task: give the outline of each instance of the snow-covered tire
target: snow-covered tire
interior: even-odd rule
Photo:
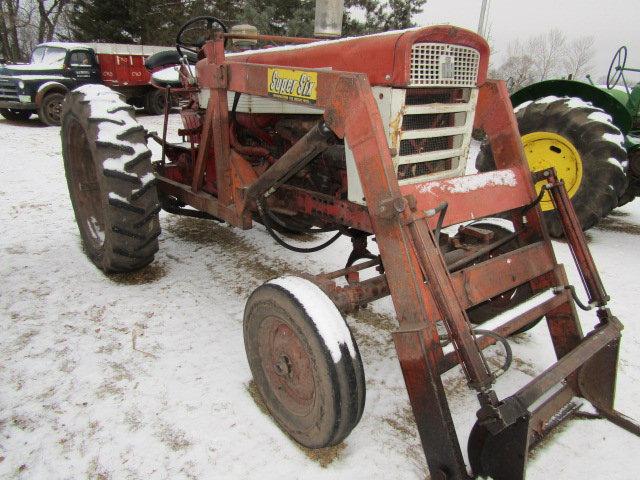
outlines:
[[[249,364],[257,387],[267,408],[283,430],[299,443],[307,448],[322,448],[338,444],[352,431],[361,418],[365,401],[365,377],[358,348],[344,319],[330,299],[314,283],[301,278],[288,276],[275,279],[257,288],[248,299],[244,314],[244,341]]]
[[[134,109],[123,101],[119,94],[102,85],[86,85],[75,90],[68,94],[63,106],[61,133],[65,171],[72,205],[86,254],[97,267],[106,272],[124,272],[136,270],[151,263],[158,248],[158,238],[160,231],[158,213],[160,209],[156,188],[156,182],[151,163],[151,152],[147,147],[144,128],[134,119]]]
[[[612,118],[602,110],[578,98],[545,97],[522,105],[514,109],[520,133],[525,139],[528,135],[538,133],[542,134],[549,133],[576,150],[582,170],[581,179],[574,191],[569,193],[583,230],[590,228],[617,206],[627,187],[627,180],[623,167],[627,157],[622,133],[612,122]],[[482,145],[476,161],[476,168],[481,172],[495,170],[495,164],[489,144]],[[556,209],[542,211],[550,234],[555,237],[562,237],[562,229]],[[558,147],[550,153],[551,165],[555,155],[564,156],[566,151]],[[563,179],[563,171],[557,167],[559,177]],[[525,152],[528,156],[532,153],[525,147]]]
[[[24,121],[28,120],[31,116],[33,112],[29,110],[8,109],[2,108],[0,111],[0,115],[6,119],[12,121]]]

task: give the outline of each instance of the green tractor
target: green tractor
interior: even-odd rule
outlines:
[[[624,76],[624,72],[640,72],[640,69],[626,67],[627,48],[623,46],[615,53],[608,72],[606,87],[572,80],[549,80],[533,84],[518,91],[511,96],[526,156],[532,171],[538,171],[553,166],[563,180],[584,230],[593,226],[613,210],[640,195],[640,82],[631,89]],[[556,237],[563,235],[559,219],[549,196],[545,195],[540,203],[550,234]],[[478,171],[495,170],[495,165],[490,146],[484,142],[476,161]],[[538,191],[544,182],[535,185]]]

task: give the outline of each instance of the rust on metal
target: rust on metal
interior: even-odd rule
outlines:
[[[502,81],[485,81],[488,59],[487,43],[476,35],[450,27],[430,27],[426,29],[361,40],[362,51],[382,45],[387,47],[374,66],[344,73],[337,44],[309,46],[302,55],[291,49],[263,50],[225,57],[224,38],[255,38],[221,33],[203,47],[204,58],[197,63],[199,87],[211,91],[205,115],[183,131],[199,141],[196,152],[167,146],[169,161],[159,166],[159,189],[183,203],[242,228],[250,228],[257,201],[266,201],[272,210],[305,225],[334,226],[352,235],[354,249],[344,269],[310,277],[344,314],[390,294],[399,326],[392,336],[422,445],[432,478],[469,479],[440,374],[459,364],[479,399],[478,419],[469,440],[469,457],[474,476],[486,475],[498,480],[523,480],[529,447],[571,409],[571,397],[580,396],[591,402],[602,416],[637,434],[637,424],[612,408],[621,325],[605,306],[608,299],[563,185],[551,170],[545,175],[571,250],[600,323],[593,331],[583,334],[563,267],[558,264],[541,214],[506,87]],[[480,53],[475,127],[484,129],[494,153],[497,171],[455,178],[399,184],[393,159],[402,127],[399,117],[391,120],[392,146],[389,142],[371,84],[407,88],[411,46],[418,41],[451,42],[476,48]],[[526,285],[533,294],[554,288],[557,294],[497,327],[495,333],[504,338],[545,316],[558,361],[511,396],[500,399],[492,388],[494,378],[482,353],[496,339],[487,335],[477,338],[472,329],[467,310]],[[277,114],[229,114],[228,92],[270,98],[269,70],[293,68],[297,75],[315,79],[314,96],[301,100],[321,112],[297,122],[286,119],[280,123]],[[309,379],[297,378],[290,358],[304,357],[295,342],[282,340],[287,326],[273,323],[269,344],[264,346],[273,382],[288,394],[283,400],[292,412],[304,408],[312,394]],[[435,231],[431,215],[442,204],[448,205],[440,226],[456,225],[496,214],[510,219],[515,233],[500,239],[491,231],[471,225],[461,227],[455,236]],[[350,147],[366,205],[349,201],[344,158],[330,150],[342,142]],[[455,350],[444,355],[439,324],[444,325]],[[375,235],[379,256],[367,250],[367,236]],[[376,267],[379,275],[360,281],[360,271]],[[300,106],[301,97],[286,96],[277,100]],[[335,280],[345,275],[348,284],[340,286]],[[313,175],[323,161],[323,175]],[[198,102],[194,99],[190,108],[197,112]]]

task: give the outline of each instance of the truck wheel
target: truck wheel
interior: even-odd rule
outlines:
[[[626,158],[623,135],[604,111],[578,98],[568,98],[546,97],[521,106],[515,110],[527,160],[532,171],[538,171],[553,166],[564,183],[583,229],[591,228],[602,218],[606,217],[612,209],[616,207],[627,186],[627,180],[622,165]],[[550,234],[554,237],[561,237],[563,233],[559,217],[546,193],[540,205]],[[476,168],[480,171],[495,170],[495,162],[489,145],[484,143],[476,160]],[[540,182],[535,186],[538,192],[545,182]]]
[[[39,120],[49,126],[57,126],[61,125],[62,102],[64,102],[65,94],[58,92],[53,92],[46,95],[41,102],[38,112]]]
[[[33,112],[28,110],[8,109],[0,109],[0,115],[6,119],[12,121],[24,121],[28,120],[31,116]]]
[[[64,164],[71,201],[86,254],[97,267],[106,272],[126,272],[136,270],[150,263],[158,249],[158,237],[160,233],[158,213],[160,209],[156,189],[156,182],[150,161],[151,153],[147,147],[144,128],[138,124],[133,115],[133,108],[125,103],[117,93],[102,85],[86,85],[70,93],[63,105],[61,130]]]
[[[146,94],[144,98],[144,106],[145,112],[151,115],[158,115],[164,113],[165,103],[165,95],[164,91],[157,89],[153,89]]]
[[[266,406],[283,430],[299,443],[307,448],[321,448],[339,444],[360,421],[365,401],[365,379],[359,351],[344,319],[330,299],[313,282],[297,277],[288,276],[273,280],[257,288],[247,302],[244,314],[244,339],[247,356],[253,377]]]

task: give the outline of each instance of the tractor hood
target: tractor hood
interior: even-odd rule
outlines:
[[[478,67],[477,84],[482,84],[486,78],[489,54],[489,47],[484,39],[471,31],[451,26],[431,26],[414,28],[358,37],[351,37],[335,40],[314,42],[308,44],[278,47],[226,55],[227,61],[304,68],[328,68],[334,70],[367,74],[370,85],[404,87],[409,84],[412,58],[412,46],[417,43],[445,44],[469,47],[478,51],[480,58]]]

